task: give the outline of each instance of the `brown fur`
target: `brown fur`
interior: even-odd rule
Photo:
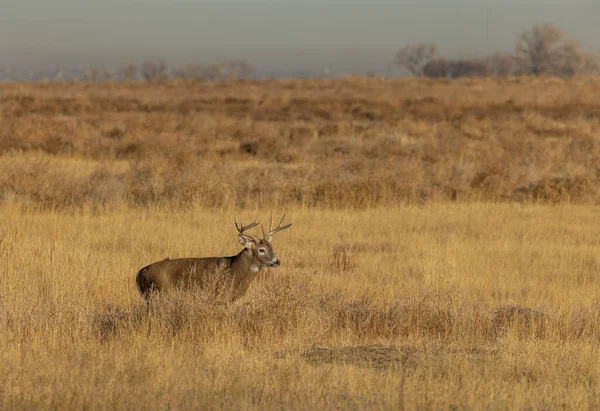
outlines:
[[[216,274],[223,274],[219,285],[223,291],[228,292],[230,301],[234,301],[243,296],[262,267],[267,266],[271,267],[279,265],[279,261],[273,252],[270,240],[259,240],[240,234],[239,239],[246,247],[236,255],[224,257],[166,259],[149,265],[143,268],[137,273],[136,282],[138,290],[143,297],[149,300],[153,292],[161,292],[176,288],[187,288],[196,287],[203,289],[212,280],[211,275]]]

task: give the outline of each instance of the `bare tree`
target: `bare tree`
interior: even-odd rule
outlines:
[[[578,50],[578,52],[568,58],[564,58],[558,68],[557,75],[570,76],[580,74],[596,74],[600,73],[600,60],[597,55]]]
[[[200,80],[204,79],[204,74],[205,66],[201,64],[188,64],[183,67],[174,71],[173,74],[175,77],[188,80]]]
[[[406,46],[398,52],[395,57],[395,63],[399,66],[405,68],[414,76],[422,76],[425,65],[437,57],[437,46],[434,44],[416,44],[412,45]]]
[[[225,64],[221,63],[210,65],[205,65],[203,70],[204,78],[210,81],[222,80],[222,79],[226,78],[226,69]]]
[[[245,60],[234,60],[224,63],[223,63],[227,78],[232,79],[242,79],[250,77],[255,71],[255,67],[250,64]]]
[[[119,78],[123,81],[129,81],[134,80],[137,78],[138,74],[138,66],[134,63],[128,63],[124,65],[119,69]]]
[[[156,79],[157,71],[158,71],[155,63],[151,61],[145,61],[142,66],[142,75],[146,81],[152,81]]]
[[[526,74],[539,75],[543,74],[562,75],[570,75],[577,74],[584,60],[580,43],[568,37],[566,33],[557,26],[551,23],[535,24],[532,29],[523,32],[519,35],[515,48],[520,74]]]
[[[512,76],[516,74],[516,67],[515,56],[509,53],[498,52],[488,56],[484,59],[487,65],[490,75],[495,76],[502,76],[500,77]]]
[[[247,78],[251,76],[255,70],[254,66],[253,66],[244,60],[234,60],[213,64],[189,64],[173,72],[175,77],[186,79],[216,81],[221,80]]]
[[[90,68],[83,73],[83,77],[85,81],[90,82],[94,82],[98,81],[99,73],[98,69],[92,68]]]
[[[164,60],[159,60],[156,64],[156,76],[157,80],[163,80],[167,79],[169,75],[168,68],[168,63]]]
[[[583,62],[581,70],[582,74],[600,74],[600,55],[593,53],[583,53],[582,58],[583,56]]]
[[[240,77],[242,78],[246,78],[250,77],[255,74],[256,70],[256,67],[245,60],[241,60],[243,61],[240,61]]]
[[[142,66],[142,75],[145,80],[150,81],[154,81],[163,80],[168,77],[168,63],[164,60],[160,60],[156,62],[148,61],[144,62]]]
[[[83,80],[87,82],[97,82],[106,81],[110,80],[111,76],[111,71],[107,69],[90,68],[83,73]]]

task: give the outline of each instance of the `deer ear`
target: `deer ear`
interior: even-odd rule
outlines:
[[[265,240],[270,244],[272,244],[273,236],[267,236]]]
[[[238,234],[238,240],[240,244],[244,246],[248,249],[252,249],[253,245],[253,241],[247,237],[241,234]]]

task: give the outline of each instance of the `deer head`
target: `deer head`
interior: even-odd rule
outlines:
[[[292,225],[290,224],[282,226],[285,214],[276,228],[273,228],[273,217],[271,212],[271,214],[269,230],[265,233],[263,226],[261,225],[263,235],[263,239],[257,239],[247,234],[244,234],[244,231],[256,226],[260,223],[256,222],[244,226],[243,221],[242,221],[240,226],[238,226],[237,219],[234,217],[235,224],[238,231],[238,240],[252,255],[252,266],[259,270],[263,267],[277,267],[280,265],[280,261],[274,252],[272,246],[273,235],[278,232],[288,228]]]

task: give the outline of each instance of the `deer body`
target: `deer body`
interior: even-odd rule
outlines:
[[[227,292],[232,302],[244,295],[251,283],[263,267],[277,267],[281,264],[273,251],[271,243],[273,234],[291,226],[291,224],[282,227],[283,217],[277,229],[272,229],[272,218],[269,232],[265,234],[263,229],[264,238],[259,240],[242,232],[257,225],[257,223],[239,227],[236,220],[236,227],[239,233],[238,240],[245,248],[236,255],[220,257],[167,259],[153,263],[141,269],[136,275],[136,285],[140,294],[148,300],[154,291],[164,292],[174,288],[186,288],[197,287],[201,289],[210,283],[214,286],[211,276],[220,273],[219,284],[221,290]]]

